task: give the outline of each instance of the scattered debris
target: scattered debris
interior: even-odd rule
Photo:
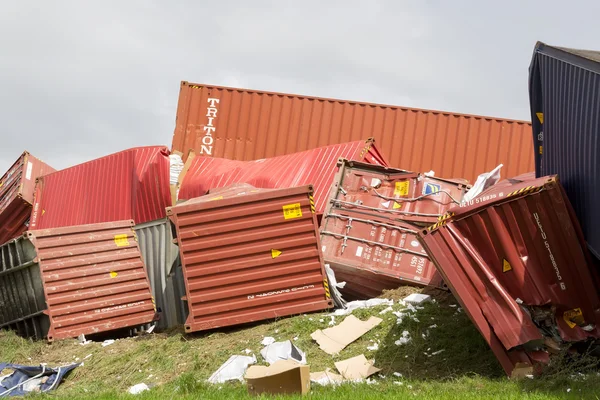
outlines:
[[[365,356],[361,354],[361,355],[334,363],[337,369],[345,379],[356,381],[364,379],[381,371],[380,369],[373,366],[373,361],[367,360]]]
[[[207,381],[213,384],[222,383],[233,380],[237,380],[243,382],[244,375],[249,366],[256,363],[257,361],[255,356],[248,356],[232,355]]]
[[[397,377],[403,377],[403,376],[402,374],[398,372],[394,372],[393,375]]]
[[[414,305],[419,305],[427,302],[431,302],[431,296],[426,294],[417,293],[413,293],[403,299],[403,302]]]
[[[128,393],[134,395],[136,395],[148,390],[150,390],[150,387],[144,383],[139,383],[141,384],[137,384],[129,388]]]
[[[51,369],[44,364],[37,366],[25,366],[16,364],[0,363],[0,374],[4,373],[0,378],[0,397],[23,396],[33,392],[45,393],[56,389],[67,374],[82,364],[76,363]]]
[[[89,344],[93,342],[90,340],[86,340],[86,338],[84,334],[82,334],[78,336],[78,340],[80,345],[84,346]]]
[[[437,324],[432,324],[434,325],[430,325],[429,328],[430,329],[432,329],[437,328]]]
[[[115,340],[111,339],[107,339],[109,340],[105,340],[102,344],[101,343],[102,347],[106,347],[111,345],[115,343]]]
[[[394,310],[393,309],[392,307],[387,307],[387,308],[383,310],[378,314],[382,315],[387,313]]]
[[[303,352],[288,340],[289,341],[272,343],[261,350],[261,354],[264,359],[271,365],[282,360],[291,360],[295,361],[300,364],[306,364],[306,357],[304,352]]]
[[[335,319],[335,317],[333,316],[331,316],[331,319],[328,324],[330,325],[328,326],[334,326],[336,322]]]
[[[156,324],[153,324],[151,327],[146,330],[146,334],[152,334],[154,331],[156,327]]]
[[[248,349],[246,349],[243,351],[247,354],[248,354],[252,353],[252,350]]]
[[[370,308],[384,305],[389,306],[393,306],[393,300],[387,299],[380,299],[376,298],[374,299],[353,301],[346,304],[346,308],[342,309],[338,309],[333,313],[329,315],[342,316],[350,314],[355,310],[360,309]]]
[[[379,345],[376,341],[375,343],[371,344],[373,345],[367,346],[367,350],[372,351],[377,351],[379,349]]]
[[[325,371],[310,373],[310,381],[316,383],[322,386],[333,385],[337,385],[341,384],[344,380],[343,376],[333,373],[328,367]]]
[[[445,351],[445,349],[441,349],[441,350],[436,351],[430,354],[433,356],[439,355],[440,354]]]
[[[403,345],[408,344],[411,340],[410,334],[407,330],[403,331],[402,336],[399,340],[395,341],[395,344],[398,345]]]
[[[247,382],[249,394],[258,395],[265,393],[272,394],[307,394],[310,390],[310,368],[306,365],[301,365],[291,360],[281,360],[268,367],[264,366],[251,366],[246,373],[245,378]]]
[[[264,337],[262,341],[261,342],[262,345],[267,346],[268,346],[272,344],[276,342],[275,338],[271,337]]]
[[[329,264],[325,264],[325,269],[329,285],[330,293],[334,302],[335,306],[338,308],[344,309],[347,303],[346,303],[338,289],[343,289],[346,283],[344,282],[340,282],[338,283],[336,278],[335,273]]]
[[[362,321],[350,314],[344,321],[335,327],[316,331],[311,334],[312,339],[316,341],[322,350],[331,355],[339,353],[343,349],[382,322],[382,319],[372,316],[366,321]]]

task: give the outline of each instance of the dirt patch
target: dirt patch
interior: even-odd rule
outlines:
[[[401,300],[411,294],[415,293],[419,293],[423,292],[424,288],[417,287],[411,286],[402,286],[398,288],[390,290],[384,290],[380,297],[383,298],[390,299],[396,301]]]

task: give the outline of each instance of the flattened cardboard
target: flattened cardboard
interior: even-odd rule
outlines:
[[[251,366],[247,371],[245,377],[247,384],[249,393],[253,395],[259,395],[264,393],[273,394],[300,394],[304,395],[310,392],[310,368],[306,365],[301,365],[294,361],[288,360],[283,360],[275,363],[270,366]]]
[[[315,372],[310,374],[310,378],[311,382],[317,383],[323,386],[327,385],[336,384],[341,384],[344,380],[343,376],[331,372],[328,367],[326,371]]]
[[[352,380],[361,380],[381,371],[380,369],[373,366],[373,361],[367,360],[365,356],[363,354],[346,360],[340,361],[335,363],[335,366],[345,379]]]
[[[317,342],[322,350],[331,355],[337,354],[343,349],[382,322],[382,319],[372,316],[366,321],[362,321],[350,314],[342,323],[334,327],[316,331],[311,334],[311,338]]]

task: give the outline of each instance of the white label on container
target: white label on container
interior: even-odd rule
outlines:
[[[29,162],[27,164],[26,174],[26,178],[27,180],[31,180],[32,170],[32,164],[33,163]]]
[[[327,247],[323,245],[322,248],[322,252],[325,252],[326,248]]]
[[[412,242],[411,240],[411,244],[413,247],[417,247],[419,246],[419,242],[415,240],[413,240]]]
[[[358,246],[356,251],[356,255],[357,257],[361,257],[362,256],[363,248],[360,246]]]

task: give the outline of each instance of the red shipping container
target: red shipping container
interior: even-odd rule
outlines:
[[[133,148],[84,163],[39,178],[35,190],[35,200],[31,216],[31,229],[43,229],[132,219],[138,224],[166,217],[166,207],[171,205],[169,173],[169,151],[165,146]]]
[[[387,105],[264,91],[182,82],[179,97],[172,148],[186,155],[191,148],[200,156],[211,156],[243,161],[275,157],[373,136],[381,147],[386,149],[390,165],[414,171],[435,171],[437,176],[449,178],[465,178],[473,182],[482,171],[488,171],[500,164],[504,164],[503,172],[509,177],[534,170],[534,155],[531,137],[532,131],[530,122]]]
[[[249,185],[242,184],[213,191],[207,196],[196,198],[170,208],[168,213],[176,228],[185,281],[189,315],[185,327],[186,332],[199,331],[327,309],[333,305],[330,295],[321,253],[311,186],[274,190],[256,189]]]
[[[468,204],[453,208],[441,221],[419,233],[420,240],[454,294],[491,347],[508,375],[514,375],[548,361],[555,349],[570,347],[571,343],[600,337],[600,303],[597,280],[588,263],[589,257],[578,222],[557,176],[534,179],[529,175],[506,180],[492,187]]]
[[[244,162],[217,158],[203,157],[195,157],[182,182],[179,193],[179,199],[188,199],[204,195],[211,189],[223,187],[236,183],[247,183],[259,188],[288,188],[303,185],[313,185],[316,209],[320,213],[324,210],[327,195],[336,171],[336,164],[339,158],[362,160],[372,164],[381,165],[387,165],[385,159],[377,149],[372,139],[360,141],[324,147],[308,151],[267,159]]]
[[[54,169],[25,151],[4,175],[0,179],[0,244],[17,237],[27,230],[29,218],[30,218],[34,196],[35,182],[38,177],[55,171]]]

